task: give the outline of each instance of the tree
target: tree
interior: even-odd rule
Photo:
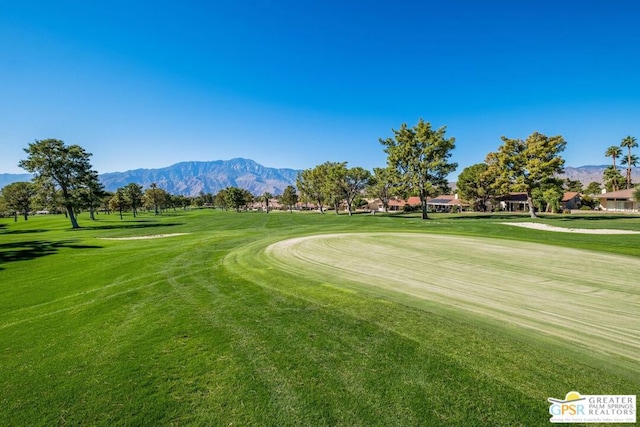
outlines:
[[[86,186],[80,192],[80,196],[84,207],[88,207],[91,220],[95,220],[95,210],[97,206],[99,206],[101,199],[105,193],[104,187],[100,181],[97,172],[91,171],[86,180]]]
[[[632,154],[631,149],[639,147],[637,141],[636,143],[636,138],[631,136],[626,136],[622,141],[620,145],[624,148],[627,148],[627,153],[626,160],[625,164],[627,165],[626,174],[626,189],[631,189],[631,178],[632,166],[635,166],[637,163],[637,156],[635,159],[635,164],[632,160]]]
[[[142,205],[143,197],[144,195],[142,186],[138,184],[134,183],[128,183],[123,189],[124,196],[127,198],[128,203],[131,207],[134,218],[137,216],[137,208]]]
[[[214,205],[221,208],[226,211],[228,207],[227,200],[227,189],[223,189],[218,191],[214,198]]]
[[[369,184],[371,179],[371,173],[367,170],[361,167],[356,167],[347,169],[344,179],[344,193],[349,215],[352,215],[352,204],[355,198],[361,194]]]
[[[389,203],[390,199],[396,194],[395,189],[399,180],[397,176],[397,170],[392,168],[374,168],[374,174],[369,181],[367,192],[371,197],[379,198],[383,205],[384,211],[388,213]]]
[[[532,192],[536,189],[543,189],[556,181],[554,176],[563,172],[564,161],[560,155],[567,143],[562,136],[548,137],[535,131],[526,140],[502,138],[503,144],[496,152],[488,153],[486,161],[489,173],[495,174],[496,179],[492,187],[501,194],[507,194],[511,192],[526,192],[531,218],[537,218],[532,198]]]
[[[612,158],[612,168],[617,171],[616,159],[620,157],[622,153],[622,149],[618,146],[611,146],[605,151],[605,156]],[[617,191],[619,188],[619,182],[615,181],[611,182],[612,187],[612,191]],[[613,172],[609,174],[613,177]]]
[[[606,191],[610,192],[619,190],[619,183],[624,179],[618,169],[612,166],[608,166],[603,173],[603,180]]]
[[[478,163],[463,169],[458,178],[456,185],[459,197],[461,199],[468,202],[473,206],[474,210],[486,211],[489,198],[493,195],[492,185],[494,178],[487,173],[489,166],[485,163]]]
[[[638,166],[639,160],[638,155],[630,154],[632,155],[622,158],[621,164],[627,166],[626,173],[626,181],[627,189],[632,188],[633,186],[632,180],[631,176],[632,168]]]
[[[28,216],[31,209],[32,200],[36,193],[35,186],[30,182],[15,182],[4,186],[0,192],[0,196],[4,204],[9,211],[13,212],[14,220],[17,221],[18,212],[22,212],[25,221],[28,220]]]
[[[581,181],[577,180],[571,180],[570,178],[566,178],[563,182],[563,187],[564,191],[571,192],[577,192],[579,193],[583,191],[583,185]]]
[[[600,183],[593,181],[591,181],[584,190],[584,193],[588,195],[596,195],[601,194],[601,187]]]
[[[161,205],[165,202],[168,195],[165,190],[159,188],[156,183],[151,183],[150,188],[145,191],[144,197],[148,206],[153,206],[155,216],[159,215],[159,210]]]
[[[301,193],[303,200],[316,202],[321,213],[324,213],[323,207],[326,200],[326,195],[324,183],[328,171],[321,165],[310,169],[306,169],[299,173],[296,182],[297,186]]]
[[[347,169],[346,162],[326,162],[319,166],[324,172],[319,175],[324,177],[322,184],[323,191],[325,195],[325,199],[334,206],[335,212],[338,216],[340,204],[346,197],[346,181]]]
[[[225,189],[224,198],[225,196],[227,206],[234,208],[238,212],[240,212],[241,208],[247,205],[253,198],[253,197],[247,190],[236,187],[229,187]]]
[[[110,210],[117,211],[119,212],[120,218],[122,221],[123,217],[122,213],[128,206],[128,201],[125,195],[125,192],[123,188],[118,188],[115,193],[112,197],[109,202],[109,206]]]
[[[289,210],[292,214],[292,208],[298,201],[298,196],[296,192],[296,188],[290,185],[285,188],[283,193],[281,197],[281,200],[283,204],[289,207]]]
[[[47,139],[43,140],[37,140],[29,145],[24,151],[28,154],[28,159],[19,161],[19,166],[31,173],[35,174],[34,181],[37,186],[50,185],[60,189],[63,203],[73,228],[79,228],[74,211],[77,200],[79,190],[86,186],[88,177],[91,176],[92,167],[89,161],[91,154],[86,152],[83,148],[77,145],[66,146],[63,141],[55,139]]]
[[[265,192],[261,197],[265,204],[265,207],[266,213],[269,213],[269,202],[272,197],[273,199],[273,195],[271,193],[267,192]]]
[[[543,192],[543,198],[546,204],[546,211],[549,212],[556,213],[560,211],[561,206],[561,202],[563,195],[563,193],[560,188],[556,187],[550,187]]]
[[[387,155],[388,167],[397,171],[400,180],[398,184],[406,193],[413,192],[418,193],[421,201],[422,209],[422,218],[427,220],[427,197],[434,195],[438,188],[447,188],[447,176],[456,169],[458,163],[449,163],[448,160],[451,156],[451,152],[455,147],[455,138],[445,138],[446,127],[442,127],[436,130],[432,128],[431,124],[420,119],[418,123],[411,129],[404,122],[398,130],[393,130],[394,138],[379,139],[380,143],[385,147],[384,151]]]

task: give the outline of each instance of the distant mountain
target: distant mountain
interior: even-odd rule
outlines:
[[[244,188],[256,195],[262,194],[267,191],[273,194],[281,194],[286,186],[295,185],[296,177],[300,170],[269,168],[261,165],[252,160],[240,158],[236,158],[231,160],[181,162],[161,169],[141,169],[101,174],[100,179],[107,190],[113,191],[132,182],[138,183],[146,188],[153,182],[170,193],[194,196],[202,192],[215,194],[221,189],[231,186]],[[601,183],[604,170],[609,165],[588,165],[579,167],[565,167],[565,172],[561,177],[581,181],[585,186],[594,181]],[[0,174],[0,188],[13,182],[31,180],[31,174]],[[640,168],[633,168],[632,179],[634,183],[640,183]],[[621,172],[624,176],[625,170],[621,168]]]
[[[585,186],[594,181],[602,184],[602,180],[604,171],[609,165],[586,165],[579,167],[565,167],[565,173],[559,176],[563,178],[568,178],[582,182],[584,186]],[[632,168],[632,182],[636,183],[640,182],[640,168]],[[626,174],[626,167],[619,168],[623,178]]]
[[[0,189],[9,184],[16,182],[27,181],[31,181],[33,175],[29,174],[12,174],[2,173],[0,176]]]
[[[168,167],[157,169],[141,169],[101,174],[100,179],[107,190],[112,191],[129,183],[134,182],[148,188],[150,184],[155,182],[158,186],[172,194],[195,196],[201,192],[216,194],[219,190],[232,186],[243,188],[255,195],[260,195],[267,191],[273,194],[281,194],[288,185],[295,185],[296,178],[299,171],[292,169],[278,169],[265,167],[249,159],[236,158],[226,161],[221,160],[202,162],[181,162]]]

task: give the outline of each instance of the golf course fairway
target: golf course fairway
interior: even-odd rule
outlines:
[[[633,364],[640,360],[640,290],[634,272],[640,271],[640,259],[628,257],[534,243],[486,238],[412,233],[350,233],[319,235],[289,239],[272,244],[263,252],[270,263],[283,270],[335,286],[352,287],[412,305],[440,309],[514,329],[519,333],[545,337],[569,344],[572,348],[592,354],[625,359]]]

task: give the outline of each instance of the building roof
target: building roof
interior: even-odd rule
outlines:
[[[567,202],[575,198],[580,196],[580,193],[578,192],[565,192],[563,195],[562,202]]]
[[[612,192],[609,192],[598,195],[597,198],[602,199],[617,199],[621,200],[626,199],[630,200],[633,199],[633,192],[635,191],[635,187],[630,189],[625,189]]]

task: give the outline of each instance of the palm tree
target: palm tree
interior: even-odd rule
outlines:
[[[622,152],[622,149],[618,146],[610,146],[605,153],[606,158],[607,157],[612,157],[613,169],[617,171],[616,163],[616,159],[621,156]],[[618,183],[614,180],[612,183],[613,187],[612,191],[616,191],[620,188],[618,188]]]
[[[636,137],[628,136],[623,139],[621,143],[621,147],[625,147],[628,149],[626,165],[627,165],[626,178],[626,188],[629,189],[631,188],[631,176],[632,166],[636,166],[635,165],[632,160],[631,149],[638,147],[638,143],[636,141]],[[635,162],[637,164],[637,158]]]
[[[636,155],[632,154],[631,156],[625,157],[622,159],[621,164],[627,166],[627,189],[628,189],[632,187],[631,176],[631,168],[634,167],[638,166],[638,165],[640,161],[639,157]]]

